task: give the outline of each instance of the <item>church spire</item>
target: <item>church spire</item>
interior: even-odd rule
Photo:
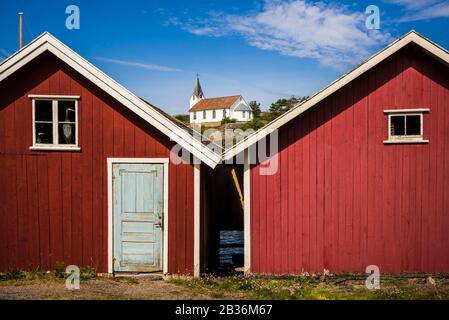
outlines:
[[[204,93],[203,93],[199,78],[199,75],[197,74],[196,82],[194,88],[192,95],[190,99],[190,109],[194,105],[199,101],[204,98]]]
[[[197,77],[194,89],[192,95],[197,97],[198,98],[204,98],[204,96],[199,79],[199,75],[197,73]]]

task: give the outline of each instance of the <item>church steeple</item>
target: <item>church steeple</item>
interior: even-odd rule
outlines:
[[[190,99],[190,108],[192,107],[198,102],[202,99],[204,98],[204,93],[203,93],[199,79],[199,75],[197,74],[196,82],[194,88],[192,95]]]

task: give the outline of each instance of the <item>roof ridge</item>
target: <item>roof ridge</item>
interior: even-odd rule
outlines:
[[[241,95],[232,95],[228,96],[215,97],[207,98],[202,99],[204,100],[216,99],[229,98],[234,97],[238,98],[236,97],[241,97]]]

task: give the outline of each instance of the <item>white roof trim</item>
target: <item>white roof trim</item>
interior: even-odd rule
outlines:
[[[240,98],[236,101],[234,103],[231,107],[230,109],[233,111],[252,111],[252,110],[248,103],[243,97],[244,96],[240,96]],[[242,101],[244,103],[244,107],[242,108],[238,108],[241,104]]]
[[[224,152],[223,156],[223,160],[227,160],[232,158],[265,137],[272,132],[298,116],[332,94],[374,67],[407,45],[413,42],[423,48],[436,58],[449,65],[449,52],[413,30],[408,33],[374,55],[356,68],[346,74],[315,94],[307,100],[301,103],[295,108],[289,111],[238,143],[232,148]]]
[[[213,169],[221,160],[221,156],[196,139],[183,129],[172,122],[128,90],[119,84],[57,39],[48,33],[44,33],[19,51],[4,61],[0,65],[0,82],[2,81],[44,52],[48,51],[52,53],[125,106],[187,150]],[[218,148],[215,144],[213,148]]]

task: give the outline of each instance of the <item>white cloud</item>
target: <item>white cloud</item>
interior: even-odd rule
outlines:
[[[422,8],[439,2],[441,1],[435,0],[384,0],[385,2],[397,5],[403,6],[409,9],[413,9]]]
[[[150,64],[124,60],[114,59],[102,57],[95,57],[96,60],[109,63],[128,66],[145,69],[163,72],[180,72],[183,70],[165,66]]]
[[[266,1],[262,9],[254,13],[243,15],[224,14],[214,13],[206,19],[192,19],[182,22],[177,18],[169,24],[178,26],[195,35],[221,36],[235,34],[242,36],[252,46],[265,50],[275,51],[288,56],[317,59],[320,63],[339,69],[345,68],[367,57],[375,49],[380,47],[391,40],[391,36],[380,32],[366,29],[365,24],[366,15],[362,12],[352,12],[345,6],[321,2],[301,1]]]
[[[2,60],[7,58],[12,55],[10,54],[12,53],[10,53],[6,50],[2,48],[0,48],[0,59]]]
[[[423,0],[419,1],[415,0],[385,0],[385,2],[390,3],[404,7],[404,16],[399,20],[402,22],[414,21],[423,20],[428,20],[436,18],[445,18],[449,17],[449,0]]]

